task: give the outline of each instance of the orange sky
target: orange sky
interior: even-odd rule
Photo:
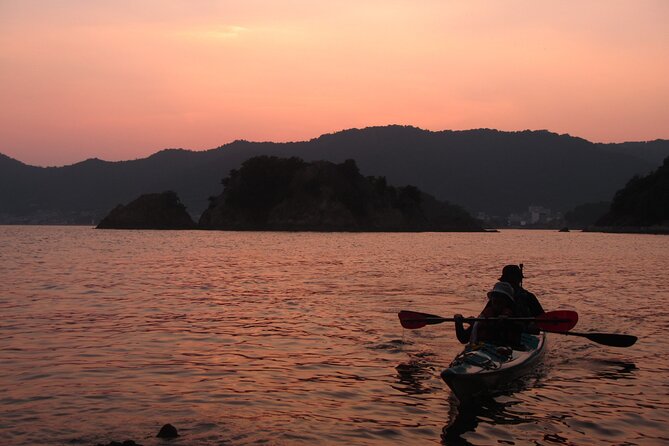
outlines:
[[[322,1],[314,0],[106,0],[0,0],[0,152],[32,165],[63,165],[94,157],[110,160],[139,158],[168,147],[207,149],[239,139],[280,141],[303,140],[346,128],[405,123],[433,130],[489,127],[503,130],[546,129],[602,142],[669,138],[669,0],[602,1],[353,0]]]

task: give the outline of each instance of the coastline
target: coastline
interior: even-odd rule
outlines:
[[[647,227],[639,226],[604,226],[588,227],[583,229],[583,232],[618,233],[623,234],[637,234],[660,235],[669,235],[669,226],[659,226],[651,226]]]

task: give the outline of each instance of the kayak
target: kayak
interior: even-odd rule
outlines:
[[[455,357],[447,369],[441,373],[441,377],[451,389],[462,404],[484,394],[488,394],[525,375],[534,368],[541,358],[546,348],[546,336],[543,332],[539,334],[522,333],[520,345],[517,350],[486,343],[472,346],[468,345],[464,350]]]

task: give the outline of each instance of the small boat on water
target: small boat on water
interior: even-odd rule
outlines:
[[[474,346],[468,346],[454,358],[449,367],[440,374],[442,378],[461,402],[463,403],[489,393],[525,375],[533,369],[541,359],[546,347],[546,333],[536,334],[522,333],[520,348],[517,350],[486,343]]]
[[[493,394],[497,390],[503,390],[507,385],[528,374],[539,362],[546,348],[546,332],[583,338],[599,344],[616,347],[629,347],[635,344],[638,338],[632,335],[612,333],[602,333],[592,332],[582,333],[569,331],[578,323],[578,314],[571,310],[557,310],[544,313],[535,317],[505,317],[504,321],[512,321],[533,322],[541,332],[537,334],[522,333],[519,346],[514,349],[489,343],[466,346],[464,350],[455,357],[447,369],[440,375],[460,401],[464,405],[486,394]],[[497,317],[480,318],[445,318],[437,315],[405,310],[397,313],[402,327],[411,330],[445,322],[466,322],[470,323],[502,319]]]

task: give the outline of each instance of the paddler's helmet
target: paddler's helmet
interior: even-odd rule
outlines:
[[[521,282],[524,277],[520,266],[516,265],[504,265],[502,272],[502,276],[498,279],[503,282],[508,282],[517,283]]]
[[[487,293],[488,298],[491,298],[494,293],[502,294],[508,297],[514,303],[514,289],[512,285],[506,282],[502,282],[500,281],[495,284],[491,291]]]

